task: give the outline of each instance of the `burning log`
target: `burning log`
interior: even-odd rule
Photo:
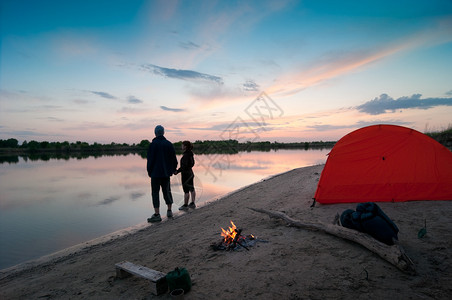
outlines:
[[[318,222],[304,222],[293,219],[281,212],[273,211],[262,209],[248,208],[254,211],[266,214],[273,217],[285,220],[289,225],[310,230],[318,230],[345,239],[355,242],[363,246],[369,250],[375,253],[404,272],[412,275],[416,274],[415,266],[411,259],[406,254],[404,250],[397,242],[391,246],[384,244],[364,233],[344,227],[335,225]]]
[[[236,233],[234,238],[232,242],[233,247],[235,247],[242,231],[242,229],[235,229],[235,233]]]
[[[211,246],[213,250],[232,250],[236,249],[238,245],[244,248],[249,252],[249,248],[243,243],[255,239],[253,235],[245,236],[241,235],[243,229],[238,229],[232,221],[230,221],[232,226],[228,230],[222,229],[221,235],[223,238],[221,242],[212,244]]]
[[[242,239],[246,238],[241,236],[242,229],[238,229],[237,231],[236,229],[236,235],[234,239],[232,244],[232,248],[235,248],[237,244],[238,244],[244,248],[248,251],[249,251],[249,248],[248,248],[240,242],[240,238],[244,238]]]

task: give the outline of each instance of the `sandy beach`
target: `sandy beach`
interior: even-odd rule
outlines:
[[[111,239],[28,265],[0,272],[0,299],[171,299],[169,293],[158,296],[152,296],[149,281],[135,276],[122,279],[116,278],[115,263],[127,261],[166,273],[177,267],[185,267],[190,274],[193,284],[191,291],[185,295],[185,299],[407,299],[449,299],[452,292],[452,201],[421,201],[397,203],[379,203],[380,208],[399,226],[399,242],[416,266],[417,275],[406,274],[360,245],[325,233],[287,226],[285,222],[254,211],[248,208],[259,208],[280,211],[297,220],[331,223],[336,215],[349,208],[355,209],[357,204],[320,205],[310,208],[323,165],[295,169],[272,177],[239,190],[209,204],[155,225],[147,225],[135,232]],[[247,251],[214,251],[210,244],[219,242],[221,228],[228,228],[231,220],[242,230],[244,235],[252,234],[260,240]],[[424,219],[427,223],[427,233],[422,239],[418,238],[418,232],[424,225]]]

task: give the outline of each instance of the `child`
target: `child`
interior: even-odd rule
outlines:
[[[175,171],[174,176],[181,172],[181,177],[184,194],[184,205],[179,208],[179,210],[188,210],[188,208],[196,208],[195,201],[196,194],[194,186],[194,174],[192,169],[195,163],[194,159],[194,155],[192,151],[193,147],[192,143],[188,141],[183,141],[182,145],[183,155],[180,161],[180,168]],[[191,193],[191,202],[192,203],[188,204],[190,196]]]

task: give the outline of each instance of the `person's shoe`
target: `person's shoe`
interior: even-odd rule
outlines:
[[[196,207],[195,203],[193,202],[192,202],[187,206],[190,208],[195,209]]]
[[[160,222],[162,221],[160,214],[153,214],[152,217],[147,219],[147,221],[151,223]]]
[[[173,214],[171,210],[168,210],[167,212],[167,216],[168,218],[172,218],[173,216]]]
[[[179,210],[183,210],[184,211],[188,210],[189,206],[184,204],[183,206],[179,207]]]

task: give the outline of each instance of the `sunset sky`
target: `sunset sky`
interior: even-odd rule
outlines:
[[[240,141],[300,141],[337,140],[355,129],[380,123],[406,126],[423,132],[444,129],[452,125],[452,0],[412,1],[264,1],[194,1],[74,0],[58,1],[0,0],[0,139],[15,138],[19,140],[119,143],[138,143],[144,139],[153,139],[155,125],[160,124],[166,128],[166,136],[170,141],[236,139]]]

